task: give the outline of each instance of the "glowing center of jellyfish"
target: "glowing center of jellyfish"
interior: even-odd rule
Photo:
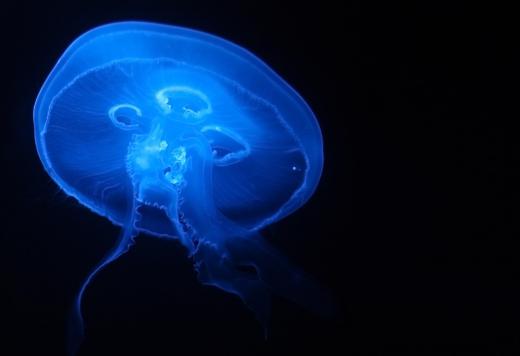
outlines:
[[[169,86],[158,91],[155,95],[156,100],[161,110],[159,116],[150,120],[152,128],[150,132],[134,136],[134,141],[129,150],[129,158],[127,163],[130,174],[136,181],[143,180],[149,185],[161,186],[162,179],[179,189],[185,182],[184,176],[188,162],[186,146],[173,146],[172,142],[178,144],[184,139],[196,137],[206,141],[207,146],[211,148],[211,156],[214,165],[219,166],[231,165],[240,161],[250,154],[249,144],[238,134],[231,129],[217,125],[209,125],[201,126],[206,117],[212,113],[211,103],[207,95],[200,90],[185,86]],[[124,103],[112,106],[108,112],[108,116],[116,128],[127,130],[138,126],[138,120],[142,118],[142,112],[140,108],[132,104]],[[144,203],[149,203],[142,195],[138,195]],[[163,177],[156,173],[162,171]]]

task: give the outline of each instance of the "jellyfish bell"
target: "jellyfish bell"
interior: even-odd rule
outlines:
[[[200,280],[240,296],[263,323],[267,322],[270,291],[279,294],[314,309],[328,309],[319,288],[304,278],[302,273],[289,265],[283,257],[266,244],[258,233],[262,228],[283,218],[304,204],[314,192],[320,178],[323,162],[322,137],[316,118],[304,100],[282,79],[257,57],[237,45],[212,35],[179,27],[140,22],[121,22],[98,27],[84,34],[72,43],[59,60],[41,89],[34,108],[35,137],[37,150],[46,171],[65,192],[87,207],[123,228],[117,245],[94,270],[82,287],[77,300],[76,315],[82,330],[82,323],[79,305],[84,288],[96,272],[126,251],[137,233],[180,239],[192,258]]]

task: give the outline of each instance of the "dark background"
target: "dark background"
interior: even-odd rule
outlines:
[[[95,26],[117,20],[149,20],[200,29],[231,40],[258,55],[292,85],[312,106],[323,130],[326,161],[322,181],[314,197],[301,210],[269,229],[268,238],[294,262],[334,292],[342,308],[335,320],[323,320],[284,300],[274,299],[271,337],[265,341],[260,325],[236,297],[200,284],[179,243],[140,236],[133,249],[99,274],[87,290],[83,303],[87,326],[87,338],[80,355],[274,355],[291,354],[342,355],[350,353],[415,354],[487,351],[506,354],[519,352],[519,274],[516,269],[519,244],[513,240],[504,201],[504,132],[494,99],[504,79],[498,75],[497,38],[492,20],[462,6],[431,8],[393,4],[364,6],[354,3],[332,5],[322,1],[312,3],[191,1],[109,1],[2,3],[0,13],[1,27],[2,147],[2,238],[0,246],[0,355],[61,355],[64,349],[66,318],[70,302],[87,273],[114,243],[119,229],[63,195],[43,170],[35,151],[31,108],[45,78],[71,40]]]

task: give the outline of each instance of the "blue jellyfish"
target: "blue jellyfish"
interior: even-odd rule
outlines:
[[[82,35],[72,43],[61,57],[41,88],[34,107],[35,140],[38,153],[46,171],[66,194],[73,197],[86,207],[122,227],[117,244],[93,270],[78,293],[73,312],[71,354],[78,347],[83,335],[83,322],[80,308],[82,294],[95,273],[127,251],[138,233],[179,240],[186,249],[201,282],[238,295],[265,326],[269,317],[269,301],[272,292],[321,313],[326,313],[331,306],[321,289],[265,242],[259,234],[261,229],[283,218],[303,205],[314,192],[321,174],[323,162],[322,138],[318,123],[309,106],[290,86],[263,62],[245,49],[213,35],[180,27],[144,22],[122,22],[101,26]]]

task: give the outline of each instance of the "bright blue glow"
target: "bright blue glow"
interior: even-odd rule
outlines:
[[[270,292],[276,293],[318,311],[327,311],[330,306],[322,298],[321,291],[262,240],[259,230],[293,212],[308,200],[318,184],[323,164],[322,138],[317,121],[305,101],[269,67],[251,53],[232,43],[212,35],[179,27],[139,22],[123,22],[98,27],[84,34],[72,43],[59,60],[40,91],[34,109],[35,136],[38,153],[47,172],[64,191],[85,206],[123,228],[118,243],[87,278],[78,295],[74,311],[72,351],[78,347],[83,331],[80,307],[82,294],[95,273],[127,251],[138,233],[177,239],[185,246],[202,282],[238,295],[251,308],[262,323],[267,324]],[[256,273],[246,272],[245,266],[251,267]]]

